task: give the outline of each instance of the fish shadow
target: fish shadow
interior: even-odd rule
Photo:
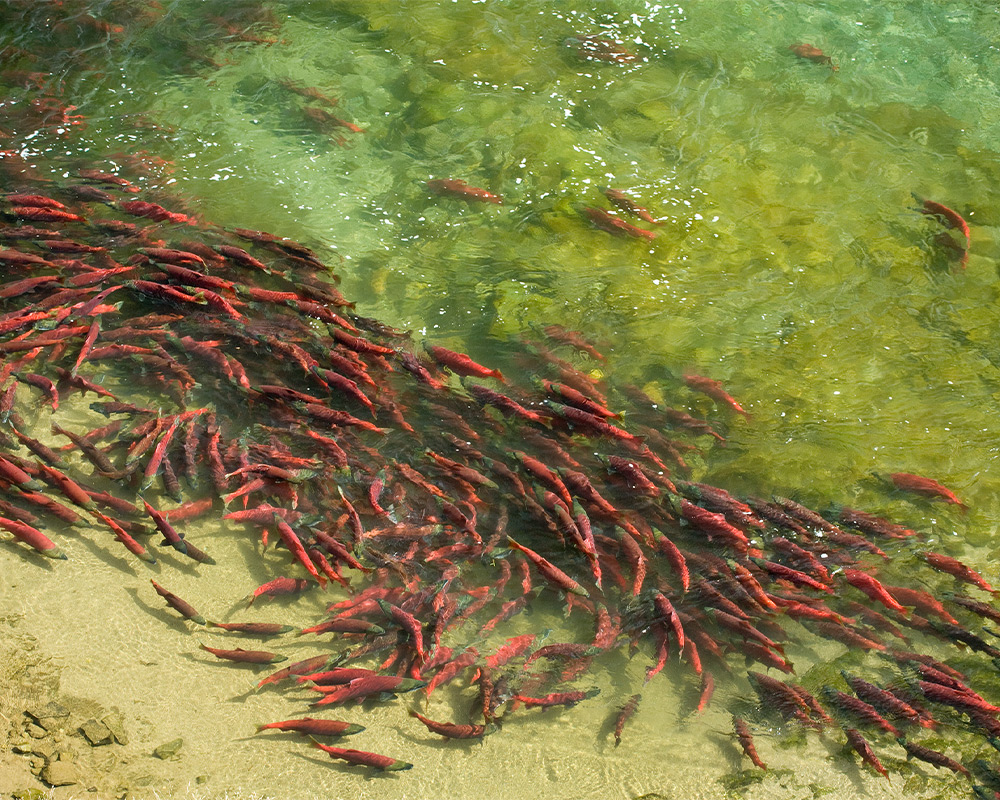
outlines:
[[[317,766],[333,767],[342,767],[347,769],[353,774],[357,774],[369,779],[389,779],[397,777],[396,773],[400,771],[387,771],[361,765],[355,765],[336,759],[329,758],[325,760],[301,753],[297,756],[305,761]]]
[[[865,796],[865,778],[863,765],[859,763],[861,757],[847,744],[824,737],[819,740],[829,753],[831,760],[837,763],[843,775],[849,779],[854,786],[859,796]],[[871,774],[882,779],[873,769]]]
[[[170,565],[172,569],[188,576],[198,576],[199,572],[197,568],[199,563],[185,556],[167,544],[166,546],[162,546],[154,554],[157,559],[157,565],[162,560]]]
[[[255,685],[244,692],[230,697],[227,702],[243,704],[257,693]]]
[[[135,576],[139,574],[130,561],[126,558],[117,556],[111,553],[108,548],[95,541],[92,536],[93,530],[86,533],[82,532],[75,539],[83,544],[97,560],[110,567]],[[156,564],[147,564],[147,567],[159,574],[159,569]],[[110,532],[109,537],[113,538]]]
[[[601,752],[605,753],[612,752],[618,748],[614,741],[614,733],[617,722],[618,714],[620,713],[623,703],[609,708],[610,713],[605,718],[596,732],[596,738],[598,739]],[[626,738],[628,727],[627,721],[622,734],[622,741]]]
[[[15,538],[2,543],[6,546],[13,552],[20,554],[27,561],[33,563],[38,567],[51,572],[55,570],[54,560],[64,560],[62,559],[53,559],[38,552],[27,546],[19,544]]]

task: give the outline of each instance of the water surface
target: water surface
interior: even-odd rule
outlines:
[[[88,125],[15,144],[55,181],[81,155],[108,165],[145,166],[144,187],[183,199],[205,221],[272,231],[304,241],[335,265],[359,311],[486,360],[502,358],[500,340],[556,323],[587,332],[608,356],[607,373],[659,397],[683,398],[690,412],[719,419],[728,441],[704,465],[706,479],[742,493],[791,495],[816,508],[853,504],[926,531],[933,542],[958,540],[991,577],[998,519],[994,414],[998,383],[996,205],[1000,12],[989,3],[575,2],[361,2],[351,2],[90,4],[95,15],[124,26],[111,35],[80,26],[54,30],[45,19],[63,12],[48,4],[4,3],[0,47],[61,44],[65,58],[41,65],[14,58],[4,66],[50,72]],[[646,667],[615,655],[597,673],[602,695],[568,713],[521,716],[474,748],[440,744],[408,723],[402,703],[351,712],[381,738],[364,743],[418,764],[410,773],[370,780],[306,754],[297,742],[244,741],[257,722],[286,708],[278,694],[245,695],[250,678],[191,652],[177,659],[179,623],[160,607],[142,570],[81,544],[57,571],[26,570],[17,552],[1,550],[4,607],[23,614],[45,650],[64,662],[63,689],[108,698],[144,719],[149,748],[183,732],[188,745],[171,781],[212,775],[202,792],[292,796],[425,797],[429,796],[550,797],[721,796],[720,779],[748,766],[729,737],[727,686],[704,717],[691,717],[691,687],[676,679],[652,682],[620,748],[601,729]],[[814,738],[790,746],[761,735],[772,773],[744,791],[751,797],[805,797],[829,787],[840,796],[935,796],[954,784],[930,775],[888,785]],[[221,614],[270,574],[246,532],[205,528],[219,564],[212,572],[170,570],[173,590]],[[625,189],[662,221],[654,241],[615,237],[588,224],[582,207],[607,207],[603,186]],[[891,495],[874,474],[897,470],[941,479],[972,507],[968,515]],[[956,209],[972,226],[967,268],[936,241],[943,226],[917,211],[913,192]],[[285,81],[340,98],[333,113],[365,130],[318,131]],[[753,415],[749,423],[680,386],[686,370],[720,379]],[[504,197],[504,205],[474,205],[428,192],[432,178],[460,178]],[[615,40],[638,57],[627,63],[582,59],[571,37],[591,34]],[[312,623],[326,598],[265,607],[268,618]],[[788,48],[803,41],[823,49],[833,65],[799,59]],[[547,627],[563,625],[557,609],[541,609]],[[7,78],[12,103],[20,88]]]

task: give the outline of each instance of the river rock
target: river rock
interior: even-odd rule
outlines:
[[[112,732],[105,723],[90,718],[79,727],[80,732],[91,745],[95,747],[110,744],[112,740]]]
[[[124,728],[124,722],[122,714],[116,711],[108,714],[100,720],[108,727],[115,742],[121,745],[128,745],[128,738]]]
[[[76,783],[78,779],[76,768],[72,762],[59,760],[48,763],[41,772],[40,776],[44,782],[52,786],[62,786]]]
[[[11,793],[12,800],[45,800],[47,794],[44,790],[37,788],[29,788],[25,789],[17,790]]]
[[[41,727],[48,731],[56,730],[64,725],[69,714],[69,709],[62,705],[53,701],[40,706],[36,706],[26,709],[24,713],[33,719]]]
[[[47,717],[64,717],[69,716],[70,710],[56,701],[50,701],[41,705],[37,705],[26,709],[26,713],[36,719]]]
[[[32,743],[30,752],[46,759],[50,759],[56,750],[56,745],[51,739],[45,738]]]
[[[154,749],[153,754],[156,757],[164,760],[176,757],[180,750],[183,744],[183,738],[179,738],[163,744]]]

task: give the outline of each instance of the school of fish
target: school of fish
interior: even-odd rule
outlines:
[[[289,694],[289,719],[262,724],[259,731],[293,731],[338,762],[379,771],[413,767],[390,755],[332,746],[321,739],[361,735],[363,727],[327,717],[344,704],[476,687],[475,712],[443,721],[412,710],[413,724],[456,742],[500,734],[507,717],[586,702],[598,693],[588,676],[613,649],[647,661],[645,681],[659,680],[671,660],[684,665],[703,712],[723,678],[728,693],[753,692],[760,700],[754,716],[732,712],[733,737],[755,768],[767,769],[754,741],[753,726],[798,726],[842,743],[879,775],[890,777],[879,756],[914,759],[956,773],[979,797],[1000,797],[1000,774],[983,755],[1000,747],[1000,697],[950,662],[1000,667],[996,588],[958,557],[925,546],[920,533],[859,509],[818,512],[785,497],[740,497],[694,478],[684,456],[725,440],[724,428],[651,398],[644,389],[593,376],[605,357],[584,333],[548,325],[537,341],[507,340],[497,367],[440,344],[424,343],[354,311],[331,269],[307,246],[267,231],[218,227],[147,198],[123,172],[84,162],[60,182],[42,177],[12,150],[0,157],[0,357],[0,527],[29,570],[39,558],[66,559],[77,536],[151,564],[163,551],[179,554],[211,573],[211,546],[185,534],[184,521],[215,515],[285,553],[283,573],[249,592],[247,605],[312,589],[331,590],[327,616],[304,630],[269,622],[214,623],[169,588],[169,572],[150,588],[187,622],[273,643],[274,650],[200,647],[223,662],[269,664],[284,661],[278,636],[315,636],[316,654],[260,679],[257,689],[309,689]],[[789,644],[822,641],[865,653],[865,676],[844,672],[836,685],[798,686]],[[535,604],[555,599],[586,638],[550,642],[539,633],[498,636]],[[897,471],[885,477],[885,494],[967,509],[956,493],[932,478]],[[717,379],[685,373],[676,405],[701,392],[749,425],[751,416]],[[470,202],[501,203],[503,198],[455,179],[435,179],[430,191]],[[6,126],[72,124],[69,108],[6,112]],[[625,64],[633,57],[616,43],[580,35],[580,57]],[[617,700],[612,721],[616,746],[642,708],[639,691]],[[647,239],[655,234],[590,207],[583,214],[607,231]],[[961,216],[923,199],[921,211],[962,232],[963,267],[970,234]],[[619,190],[605,190],[610,202],[652,224],[657,221]],[[824,54],[795,45],[795,55],[832,66]],[[921,743],[948,739],[948,753]]]

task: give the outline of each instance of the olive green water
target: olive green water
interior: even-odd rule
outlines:
[[[977,548],[963,551],[993,579],[998,521],[994,408],[1000,387],[995,183],[1000,173],[1000,14],[990,3],[603,2],[266,2],[273,20],[240,26],[276,43],[241,42],[210,18],[258,4],[162,2],[164,13],[135,14],[120,37],[64,34],[66,58],[50,65],[89,127],[18,144],[54,179],[81,154],[110,166],[142,159],[151,167],[144,184],[181,195],[203,220],[271,231],[309,243],[336,265],[359,311],[487,360],[498,358],[496,339],[556,322],[589,333],[608,355],[614,376],[689,402],[689,411],[721,420],[729,443],[711,453],[708,478],[737,492],[790,494],[813,507],[849,503]],[[195,654],[200,635],[178,659],[180,625],[149,590],[147,574],[82,542],[65,564],[27,568],[19,553],[0,548],[0,609],[17,614],[64,667],[63,690],[118,705],[142,718],[142,748],[182,735],[187,743],[180,762],[131,765],[167,788],[207,774],[202,796],[563,798],[724,795],[722,779],[747,766],[728,736],[727,689],[703,718],[690,718],[690,685],[653,682],[619,749],[601,728],[646,664],[609,659],[598,698],[567,713],[519,716],[479,746],[441,745],[409,723],[401,704],[349,713],[373,734],[353,744],[415,762],[411,772],[372,780],[308,755],[297,742],[248,740],[254,723],[289,711],[279,694],[245,695],[252,678]],[[888,785],[819,742],[789,747],[761,732],[759,748],[774,769],[748,797],[811,797],[824,786],[843,796],[950,796],[954,783],[924,771]],[[219,565],[209,571],[170,567],[171,590],[220,616],[269,574],[244,531],[204,530]],[[592,228],[579,212],[583,206],[607,207],[598,187],[626,189],[663,222],[654,241],[620,238]],[[946,483],[971,507],[967,515],[890,496],[871,472],[927,474]],[[915,212],[911,191],[957,209],[973,228],[970,256],[964,272],[935,241],[941,224]],[[336,138],[309,126],[283,79],[340,97],[334,113],[366,129]],[[51,42],[38,4],[3,6],[2,44]],[[750,423],[679,387],[683,370],[719,378],[753,415]],[[617,40],[640,57],[629,64],[582,60],[566,38],[593,33]],[[429,178],[460,178],[504,197],[504,205],[471,205],[427,192]],[[328,598],[263,607],[265,618],[311,624]],[[808,41],[830,54],[839,69],[798,59],[787,46]],[[123,7],[112,2],[91,5],[110,19]]]

